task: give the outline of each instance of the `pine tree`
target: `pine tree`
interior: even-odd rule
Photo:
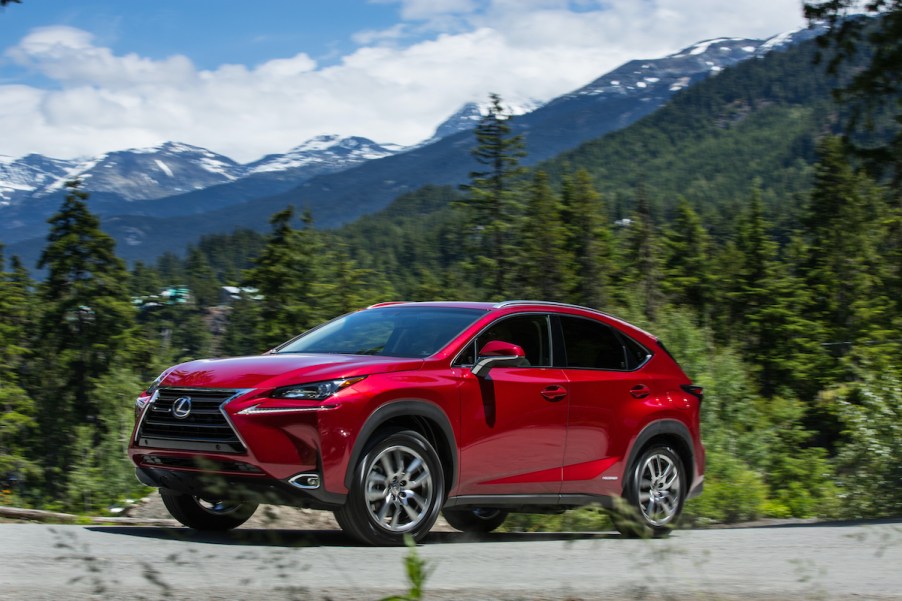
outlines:
[[[33,437],[36,425],[34,401],[19,384],[19,373],[29,359],[28,344],[31,308],[34,304],[27,275],[16,257],[12,258],[12,272],[6,272],[2,245],[0,245],[0,480],[6,480],[14,495],[18,497],[22,488],[39,474],[38,466],[32,457]]]
[[[885,212],[879,193],[865,175],[855,173],[846,158],[839,138],[825,138],[819,145],[820,160],[817,166],[804,230],[808,240],[807,282],[814,294],[813,313],[828,326],[832,342],[851,342],[875,334],[874,330],[887,323],[891,302],[884,295],[884,268],[879,246],[885,238],[885,230],[882,223]]]
[[[323,289],[326,284],[324,259],[320,235],[312,226],[312,215],[307,211],[302,218],[302,227],[296,230],[291,224],[294,214],[294,210],[290,207],[272,216],[270,221],[273,230],[260,256],[256,259],[254,267],[248,271],[246,284],[258,289],[263,298],[260,310],[261,324],[261,341],[267,348],[276,345],[316,325],[331,315]]]
[[[848,137],[853,139],[856,128],[863,122],[866,128],[873,128],[875,115],[886,109],[894,113],[895,126],[890,139],[857,150],[880,172],[888,173],[894,181],[896,203],[902,202],[902,43],[902,0],[868,0],[863,3],[856,0],[816,0],[804,4],[805,16],[813,23],[826,22],[830,27],[830,32],[819,39],[820,45],[835,49],[828,66],[833,73],[838,73],[843,66],[853,67],[851,76],[843,87],[835,91],[835,96],[850,108],[846,131]],[[876,18],[870,19],[849,16],[863,9]],[[854,64],[863,57],[864,64]]]
[[[187,257],[185,261],[185,282],[191,292],[192,297],[197,307],[202,309],[217,304],[219,297],[219,286],[215,274],[202,250],[193,246],[189,248]]]
[[[566,248],[574,263],[575,269],[575,279],[571,294],[571,300],[577,304],[597,308],[603,308],[608,304],[610,296],[608,290],[613,269],[613,245],[611,232],[607,225],[608,215],[602,196],[594,187],[589,173],[582,169],[564,180],[562,196],[562,217],[566,229],[567,239]]]
[[[37,360],[28,387],[38,403],[41,437],[50,469],[60,469],[69,464],[73,432],[76,425],[89,423],[95,426],[103,399],[91,393],[93,380],[102,376],[114,366],[126,363],[130,340],[135,335],[134,324],[135,313],[128,290],[128,274],[122,261],[114,254],[114,239],[101,231],[98,219],[89,212],[86,203],[88,194],[80,190],[80,182],[66,183],[67,194],[59,212],[50,218],[48,241],[38,265],[47,271],[47,278],[38,289],[42,312],[38,326]],[[52,487],[64,485],[65,476],[61,471],[48,476]]]
[[[261,339],[260,333],[261,325],[261,302],[253,298],[251,294],[241,292],[238,300],[232,302],[229,311],[227,329],[220,346],[220,353],[227,356],[239,356],[259,354],[267,350],[267,346]]]
[[[736,244],[741,263],[733,287],[734,314],[733,319],[734,328],[741,328],[738,336],[746,355],[757,368],[759,384],[765,395],[771,396],[786,388],[806,400],[812,399],[827,375],[824,370],[823,334],[819,323],[802,313],[810,300],[810,293],[780,260],[778,244],[770,235],[770,224],[764,219],[761,195],[756,187],[747,209],[739,221]]]
[[[666,256],[663,268],[664,277],[661,288],[673,303],[690,306],[701,315],[706,315],[710,301],[713,278],[711,270],[710,238],[700,218],[685,198],[680,198],[677,208],[677,213],[672,225],[665,230],[664,241]]]
[[[474,258],[470,264],[490,298],[501,299],[510,294],[512,270],[517,262],[511,233],[516,231],[520,208],[515,188],[524,171],[518,163],[525,154],[522,136],[512,135],[511,116],[504,108],[499,94],[492,94],[488,113],[481,119],[475,130],[477,145],[473,152],[474,159],[486,170],[470,172],[470,184],[461,187],[468,196],[455,204],[466,212],[467,240]]]
[[[566,300],[574,279],[571,266],[572,261],[567,252],[567,231],[561,219],[561,205],[557,194],[551,189],[546,172],[536,171],[528,191],[528,201],[526,211],[518,236],[521,246],[516,280],[512,285],[518,297],[558,301]]]
[[[663,302],[663,295],[661,290],[662,270],[662,255],[657,228],[652,217],[650,200],[644,186],[640,186],[637,191],[637,208],[626,235],[625,249],[627,253],[622,281],[631,298],[626,298],[627,302],[638,300],[644,314],[650,320],[654,320],[657,312]]]

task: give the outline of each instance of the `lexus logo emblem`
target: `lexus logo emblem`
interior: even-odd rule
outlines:
[[[172,413],[175,418],[180,419],[185,419],[190,415],[191,409],[191,398],[186,396],[187,397],[181,397],[175,400],[172,407]]]

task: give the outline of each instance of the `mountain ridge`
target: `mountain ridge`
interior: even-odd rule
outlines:
[[[312,209],[318,227],[334,227],[387,206],[394,198],[425,185],[453,185],[463,182],[472,168],[470,152],[474,142],[470,130],[449,134],[435,142],[360,163],[333,173],[318,173],[293,186],[285,178],[275,185],[251,178],[266,175],[258,172],[249,178],[154,201],[143,212],[116,212],[114,201],[92,192],[92,207],[103,207],[104,227],[118,239],[125,258],[146,260],[172,249],[172,233],[184,245],[202,235],[231,230],[238,226],[265,230],[269,215],[289,205]],[[661,59],[631,61],[576,90],[562,96],[513,121],[516,130],[524,135],[529,152],[526,165],[546,160],[587,141],[628,126],[664,105],[675,93],[733,65],[814,37],[816,32],[805,30],[761,40],[722,38],[702,41]],[[472,123],[479,106],[466,107],[456,115],[462,123]]]

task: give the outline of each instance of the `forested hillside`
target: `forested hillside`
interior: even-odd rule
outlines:
[[[84,193],[74,184],[52,227],[41,261],[49,277],[33,282],[16,258],[2,264],[0,283],[0,407],[0,478],[7,478],[6,503],[88,510],[105,507],[135,486],[123,452],[130,430],[131,400],[144,383],[171,363],[202,356],[258,353],[325,319],[380,300],[541,298],[596,307],[636,322],[662,338],[693,379],[705,388],[703,435],[710,455],[705,493],[686,510],[695,522],[729,522],[761,517],[850,517],[896,515],[902,508],[902,248],[897,136],[898,95],[873,104],[873,131],[849,129],[854,105],[835,103],[832,91],[855,82],[844,74],[863,72],[872,53],[858,53],[829,73],[814,44],[744,63],[677,95],[671,103],[637,123],[528,170],[523,167],[523,146],[498,98],[475,132],[470,182],[461,189],[430,185],[398,198],[389,208],[334,231],[317,230],[310,215],[287,209],[272,216],[269,236],[244,231],[207,237],[181,257],[170,252],[153,265],[137,264],[129,274],[84,203]],[[221,285],[245,287],[223,299]],[[893,160],[874,162],[880,149]],[[160,297],[163,288],[183,291]]]

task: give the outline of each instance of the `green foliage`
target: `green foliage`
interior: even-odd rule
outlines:
[[[136,390],[140,390],[143,383],[129,369],[117,368],[93,381],[92,394],[107,401],[103,406],[96,422],[76,427],[73,445],[73,458],[69,477],[67,483],[65,508],[77,512],[96,512],[107,508],[130,494],[139,492],[142,488],[134,477],[134,467],[127,455],[127,448],[134,421],[133,399]]]
[[[700,218],[686,199],[682,197],[678,204],[675,218],[671,226],[667,227],[664,232],[665,260],[663,267],[664,276],[661,285],[662,291],[672,303],[691,307],[703,315],[707,314],[707,308],[710,303],[709,292],[714,282],[713,272],[711,268],[711,243],[710,236],[704,227]]]
[[[510,278],[516,264],[514,233],[518,230],[517,219],[521,212],[518,187],[524,171],[518,161],[524,156],[524,144],[521,135],[512,135],[510,115],[503,106],[499,95],[491,94],[489,112],[480,121],[475,130],[477,145],[472,152],[474,157],[484,170],[470,172],[470,184],[463,186],[467,196],[456,205],[465,213],[466,242],[474,258],[468,263],[473,279],[480,281],[489,298],[502,299],[512,291]]]
[[[586,532],[611,530],[613,526],[607,511],[600,507],[594,505],[555,514],[526,514],[514,513],[509,515],[499,530],[505,532]]]
[[[98,219],[87,210],[86,202],[88,195],[80,190],[80,182],[68,182],[66,197],[59,212],[50,218],[51,229],[38,266],[47,269],[47,277],[38,290],[40,313],[37,319],[34,346],[36,356],[23,382],[37,404],[39,446],[43,446],[41,457],[46,471],[45,478],[51,487],[65,488],[74,457],[76,436],[84,436],[84,427],[96,423],[103,406],[100,398],[91,394],[91,379],[101,377],[113,367],[129,360],[128,350],[135,339],[134,312],[128,290],[128,274],[122,261],[115,255],[113,239],[101,231]],[[96,438],[90,444],[96,444],[102,432],[92,430]]]
[[[518,241],[522,248],[517,261],[515,281],[511,285],[512,295],[522,298],[538,298],[556,301],[566,300],[568,291],[573,288],[575,278],[572,267],[573,257],[567,253],[567,233],[561,216],[562,208],[559,199],[548,183],[547,174],[537,170],[527,193],[526,212],[519,231]]]
[[[851,72],[841,87],[835,90],[835,96],[850,109],[846,125],[846,137],[861,142],[860,130],[873,130],[882,112],[889,112],[895,124],[893,138],[874,142],[872,138],[858,147],[858,154],[866,159],[875,170],[886,174],[894,180],[898,197],[899,185],[902,181],[902,74],[902,45],[898,44],[902,36],[902,2],[898,0],[869,0],[863,3],[850,0],[817,0],[805,3],[805,16],[812,22],[827,22],[832,30],[819,40],[821,46],[835,51],[826,58],[831,72],[836,73],[846,70]],[[849,14],[863,9],[875,19],[849,18]]]
[[[405,535],[405,541],[408,551],[404,561],[406,575],[410,585],[409,591],[405,595],[385,597],[380,601],[419,601],[423,599],[425,582],[433,570],[428,566],[428,562],[422,559],[417,552],[415,543],[412,537]]]
[[[662,268],[663,256],[658,229],[653,216],[650,200],[644,185],[639,185],[636,190],[637,198],[637,208],[632,218],[632,222],[627,229],[624,242],[626,252],[621,257],[621,273],[620,282],[625,289],[620,293],[633,295],[639,302],[647,318],[653,320],[659,307],[663,302],[661,284],[663,276]]]
[[[769,511],[804,518],[815,517],[826,518],[837,517],[839,510],[839,492],[834,481],[834,471],[828,460],[826,448],[811,446],[812,433],[804,427],[805,406],[800,401],[775,397],[768,400],[765,408],[768,424],[760,431],[761,443],[769,450],[764,472],[770,489],[771,503]]]
[[[36,409],[34,401],[20,385],[19,371],[25,366],[28,355],[28,332],[32,317],[32,303],[29,280],[18,260],[13,258],[11,272],[6,272],[0,244],[0,412],[0,481],[14,479],[18,488],[39,478],[39,463],[28,457],[28,451],[32,444],[37,424],[35,417]],[[18,490],[12,489],[10,493],[18,497]]]
[[[692,523],[700,525],[715,523],[732,523],[757,519],[763,515],[767,494],[767,487],[760,475],[749,468],[738,457],[716,451],[709,451],[706,470],[704,494],[688,501],[684,510],[684,519]]]
[[[842,512],[849,517],[878,517],[895,516],[902,512],[902,497],[899,493],[902,478],[902,376],[898,364],[894,367],[862,372],[860,381],[851,385],[839,385],[825,393],[825,399],[837,414],[843,428],[836,461],[836,467],[842,489]]]
[[[595,188],[587,171],[583,169],[564,179],[562,187],[562,206],[561,215],[566,231],[566,250],[572,258],[574,283],[570,300],[576,304],[597,308],[606,307],[611,296],[610,287],[613,268],[613,236],[606,222],[608,212],[601,195]]]

